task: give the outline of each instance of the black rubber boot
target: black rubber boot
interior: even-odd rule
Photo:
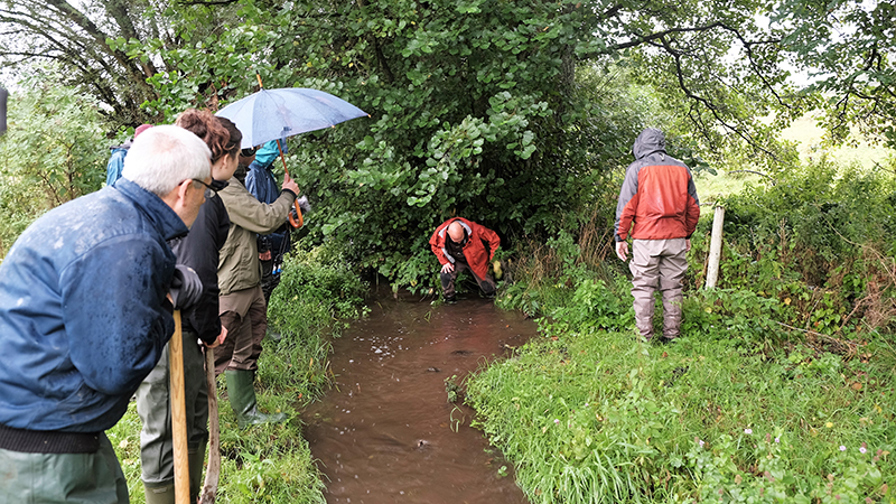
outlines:
[[[203,471],[205,467],[205,458],[206,446],[204,445],[194,450],[188,450],[189,479],[190,483],[190,498],[193,503],[197,502],[202,491],[202,487],[204,482],[203,477]]]

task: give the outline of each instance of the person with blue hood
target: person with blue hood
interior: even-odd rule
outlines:
[[[249,165],[245,180],[245,185],[248,191],[262,203],[271,204],[280,196],[280,189],[273,171],[273,163],[281,155],[280,150],[282,145],[284,155],[288,153],[285,141],[281,141],[279,147],[277,141],[273,140],[262,145],[255,153],[254,161]],[[280,282],[284,257],[291,249],[290,223],[286,223],[274,232],[266,235],[259,235],[257,239],[258,251],[262,269],[262,277],[261,284],[266,303],[269,304],[273,290],[278,286]],[[298,199],[298,203],[303,212],[310,211],[307,197],[303,196]],[[268,334],[275,339],[279,339],[279,335],[269,330]]]
[[[686,256],[691,246],[690,239],[696,228],[700,213],[699,202],[690,169],[682,162],[669,156],[665,149],[665,137],[662,131],[648,127],[635,140],[633,151],[635,161],[627,168],[617,204],[614,235],[616,254],[624,262],[628,254],[627,237],[633,238],[632,259],[629,266],[633,276],[633,294],[636,326],[641,336],[649,341],[653,335],[654,293],[658,288],[662,295],[664,320],[663,335],[665,341],[672,341],[680,335],[683,292],[682,282],[688,266]]]
[[[32,223],[18,238],[0,266],[0,344],[5,358],[0,370],[0,484],[1,504],[75,502],[108,504],[128,502],[128,486],[111,444],[104,433],[122,418],[136,389],[157,363],[175,328],[173,310],[191,306],[202,294],[201,281],[192,269],[179,267],[168,241],[186,234],[198,215],[210,180],[210,150],[196,135],[176,126],[158,126],[135,140],[120,179],[114,184],[54,208]]]

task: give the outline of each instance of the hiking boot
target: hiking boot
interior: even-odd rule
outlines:
[[[457,300],[456,301],[456,296],[447,296],[449,297],[445,297],[444,300],[445,304],[452,305],[456,304]]]
[[[225,373],[229,400],[237,418],[239,428],[243,429],[251,425],[267,423],[277,423],[284,422],[287,418],[285,413],[265,414],[258,411],[256,397],[254,389],[254,371],[226,369]]]

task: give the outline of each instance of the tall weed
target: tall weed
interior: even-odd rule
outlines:
[[[307,399],[316,396],[329,381],[328,357],[331,350],[330,338],[339,336],[349,320],[363,317],[368,310],[362,306],[367,289],[366,284],[338,254],[323,245],[309,250],[298,248],[289,255],[284,263],[281,282],[272,295],[268,311],[269,327],[281,334],[282,338],[277,344],[265,339],[265,345],[273,346],[265,359],[260,360],[259,374],[262,380],[280,392],[289,391],[290,395]]]

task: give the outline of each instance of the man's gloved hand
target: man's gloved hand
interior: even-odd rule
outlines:
[[[299,207],[303,213],[303,214],[308,213],[312,210],[311,206],[306,196],[302,196],[296,200],[296,203]]]
[[[182,310],[190,307],[198,302],[203,292],[203,285],[197,273],[191,268],[185,265],[177,264],[169,292],[175,309]]]

